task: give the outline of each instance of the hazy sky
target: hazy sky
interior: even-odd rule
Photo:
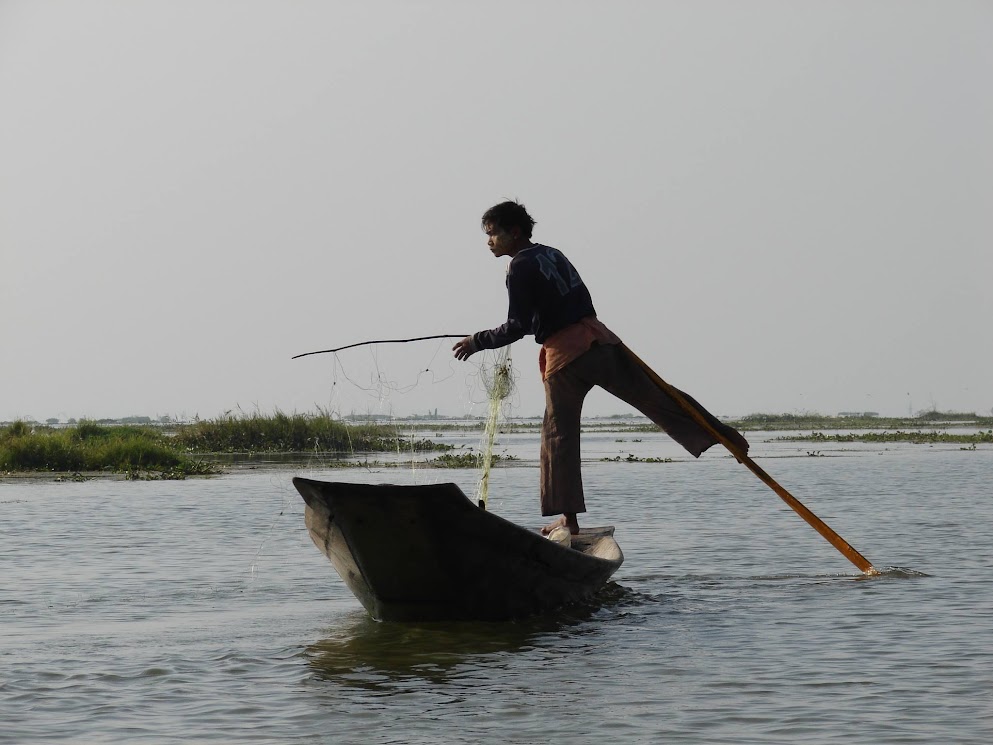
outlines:
[[[463,413],[472,408],[475,364],[452,361],[448,341],[289,360],[293,354],[373,339],[474,332],[505,320],[504,260],[490,256],[478,220],[485,208],[508,197],[521,199],[538,221],[534,239],[564,250],[590,287],[599,316],[668,381],[690,392],[714,412],[875,410],[888,415],[929,408],[989,411],[993,404],[993,2],[883,1],[651,2],[283,1],[0,1],[0,419],[156,415],[212,417],[230,409],[311,411],[318,407]],[[543,401],[533,338],[512,347],[519,382],[514,414],[540,415]],[[588,401],[587,414],[623,412],[629,408],[599,392]],[[412,389],[380,401],[376,374]]]

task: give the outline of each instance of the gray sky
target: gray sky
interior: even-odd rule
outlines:
[[[506,316],[505,263],[487,252],[478,216],[496,201],[518,197],[538,220],[535,239],[564,250],[590,288],[600,317],[667,380],[691,393],[714,412],[875,410],[888,415],[927,408],[989,411],[993,404],[993,258],[993,2],[868,2],[159,2],[0,2],[0,419],[161,414],[212,417],[231,409],[376,408],[371,396],[348,384],[382,374],[413,390],[389,399],[397,414],[432,407],[453,415],[470,409],[474,364],[451,361],[448,341],[346,353],[293,361],[293,354],[371,339],[471,332],[500,324]],[[514,414],[540,415],[543,397],[531,337],[512,348],[519,381]],[[586,405],[589,414],[630,411],[599,392]]]

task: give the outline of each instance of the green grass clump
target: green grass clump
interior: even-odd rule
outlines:
[[[0,429],[0,471],[16,472],[37,471],[77,472],[86,471],[108,471],[123,474],[130,479],[182,478],[186,475],[216,473],[217,468],[190,457],[194,453],[275,453],[314,452],[348,454],[378,451],[425,451],[451,449],[427,440],[401,437],[396,426],[375,424],[349,425],[325,413],[288,415],[278,412],[273,415],[228,416],[182,425],[170,434],[157,427],[84,421],[62,430],[19,421]]]
[[[75,426],[63,429],[43,427],[33,428],[20,421],[0,430],[0,471],[110,471],[120,473],[153,472],[168,472],[175,477],[214,472],[212,467],[192,460],[181,452],[158,431],[152,428],[129,426],[105,426],[84,420]]]
[[[286,414],[278,411],[274,414],[229,415],[181,426],[175,436],[176,443],[190,452],[208,453],[257,452],[323,452],[350,453],[368,451],[415,450],[434,450],[442,448],[427,440],[409,441],[400,436],[395,426],[374,424],[353,425],[347,424],[325,412],[314,414]]]

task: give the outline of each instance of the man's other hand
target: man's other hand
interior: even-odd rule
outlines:
[[[455,344],[452,349],[456,359],[464,361],[477,351],[474,344],[471,336],[467,336]]]

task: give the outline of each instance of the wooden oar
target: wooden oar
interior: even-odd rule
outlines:
[[[740,448],[721,433],[676,389],[667,383],[633,352],[626,345],[620,344],[621,348],[643,369],[652,381],[668,395],[703,428],[728,449],[737,460],[749,468],[756,476],[770,487],[789,506],[861,571],[870,576],[880,574],[869,561],[762,469]]]

